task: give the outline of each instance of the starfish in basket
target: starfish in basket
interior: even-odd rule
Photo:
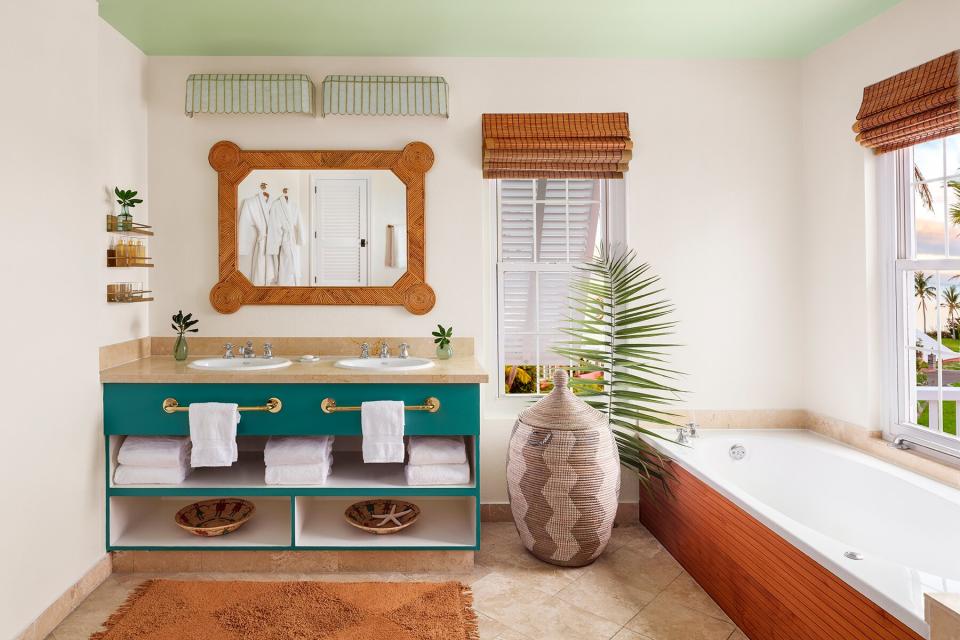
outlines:
[[[408,514],[413,510],[409,509],[399,512],[397,512],[397,505],[392,503],[389,513],[380,515],[375,514],[371,516],[382,520],[375,525],[379,527],[392,522],[397,526],[401,526],[402,524],[398,518]]]

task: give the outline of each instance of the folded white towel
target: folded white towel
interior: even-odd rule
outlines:
[[[328,461],[331,453],[334,440],[334,436],[326,436],[314,437],[272,437],[267,441],[264,451],[264,461],[267,466],[311,464],[316,464]]]
[[[361,403],[362,450],[364,463],[392,463],[404,461],[405,453],[403,440],[404,428],[404,403],[400,401],[374,401]]]
[[[191,467],[218,467],[231,466],[238,458],[236,438],[237,428],[240,418],[237,404],[227,403],[191,403],[188,411],[190,434],[192,444]]]
[[[314,464],[285,465],[269,466],[265,467],[265,483],[269,485],[308,485],[325,484],[330,472],[332,464],[332,455],[329,462]]]
[[[467,462],[466,451],[463,436],[413,436],[408,439],[408,464],[414,465],[437,464],[461,464]]]
[[[455,464],[405,465],[404,469],[407,485],[434,485],[467,484],[470,479],[470,467],[468,463]]]
[[[116,468],[114,479],[115,485],[142,484],[178,484],[184,481],[191,471],[190,467],[185,464],[177,467],[160,467],[138,466],[121,464]]]
[[[118,452],[118,462],[123,465],[154,467],[175,467],[184,466],[190,453],[191,445],[189,438],[160,436],[151,437],[139,436],[126,436]]]

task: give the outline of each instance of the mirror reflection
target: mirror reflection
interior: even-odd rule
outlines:
[[[407,269],[406,187],[391,171],[382,170],[253,170],[238,186],[237,236],[239,269],[255,286],[392,286]]]

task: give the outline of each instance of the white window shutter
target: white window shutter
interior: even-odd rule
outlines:
[[[318,179],[315,183],[316,191],[317,233],[317,284],[324,286],[360,286],[366,284],[365,252],[360,245],[365,233],[367,210],[367,179]]]
[[[566,338],[565,329],[571,313],[569,302],[569,283],[577,265],[590,259],[601,236],[600,220],[603,209],[603,181],[589,179],[503,179],[498,181],[498,250],[500,369],[513,371],[512,366],[537,366],[537,390],[541,381],[548,379],[551,367],[567,365],[567,360],[553,353],[552,347]]]

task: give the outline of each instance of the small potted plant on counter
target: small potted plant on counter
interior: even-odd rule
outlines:
[[[436,351],[438,359],[450,359],[453,354],[453,349],[450,338],[453,332],[453,327],[446,329],[441,325],[437,324],[438,330],[433,332],[434,342],[438,345]]]
[[[175,360],[180,361],[186,360],[188,353],[188,349],[187,340],[185,336],[185,332],[198,332],[198,329],[192,327],[200,321],[192,318],[192,312],[184,315],[181,309],[178,313],[172,316],[172,328],[177,331],[178,335],[174,348],[174,354]]]
[[[115,186],[115,194],[117,198],[117,203],[121,205],[121,212],[117,217],[117,231],[130,231],[133,227],[133,217],[130,210],[143,201],[135,197],[138,192],[134,190],[121,190]]]

